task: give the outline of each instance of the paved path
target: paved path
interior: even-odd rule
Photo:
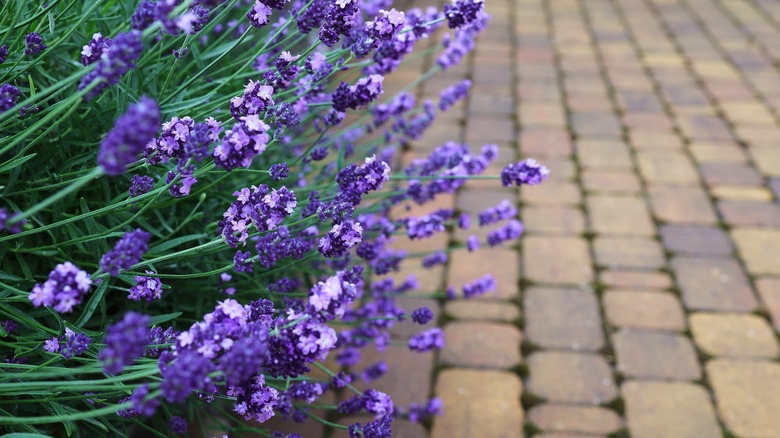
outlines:
[[[772,0],[487,0],[487,10],[494,18],[464,67],[445,73],[444,79],[420,88],[419,97],[435,96],[439,90],[467,76],[475,83],[469,100],[454,109],[407,154],[409,160],[452,138],[472,144],[497,143],[501,148],[500,164],[526,157],[536,158],[551,168],[552,176],[545,184],[518,192],[472,181],[455,197],[442,200],[428,210],[447,206],[474,213],[508,198],[519,205],[526,232],[519,247],[480,250],[477,259],[455,251],[447,268],[426,274],[410,264],[430,290],[445,284],[457,286],[491,270],[501,289],[482,300],[448,302],[439,312],[449,344],[432,360],[400,350],[392,356],[392,373],[381,386],[393,393],[402,405],[433,395],[443,398],[446,412],[427,431],[401,422],[397,436],[466,437],[780,437],[780,371],[777,333],[780,328],[780,19],[780,3]],[[463,242],[465,235],[460,232],[425,243],[429,246]],[[431,371],[409,382],[410,371]],[[399,72],[407,80],[415,71]]]

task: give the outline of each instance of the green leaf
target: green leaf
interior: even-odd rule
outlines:
[[[182,312],[175,312],[173,313],[159,315],[152,317],[151,320],[152,325],[157,325],[174,319],[182,315]]]
[[[55,33],[54,32],[55,27],[54,16],[52,12],[50,12],[46,15],[48,15],[48,19],[49,29],[51,33]]]
[[[151,254],[163,254],[167,250],[175,247],[186,242],[201,239],[207,236],[206,234],[195,234],[172,239],[162,243],[151,248],[150,251]]]
[[[7,434],[1,435],[0,438],[53,438],[49,435],[45,435],[36,433],[9,433]]]
[[[20,166],[37,155],[37,153],[32,153],[32,154],[24,156],[17,157],[0,165],[0,173],[4,173],[8,171],[13,170],[19,166]]]

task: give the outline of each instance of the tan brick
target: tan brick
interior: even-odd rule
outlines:
[[[536,345],[547,348],[595,351],[599,350],[604,344],[604,337],[602,331],[597,299],[594,293],[586,290],[569,289],[539,288],[535,287],[525,291],[524,310],[526,315],[525,328],[525,333],[527,340]]]
[[[650,236],[654,234],[654,227],[650,219],[650,214],[643,200],[635,197],[623,196],[594,195],[587,198],[587,206],[593,230],[599,233],[610,235],[633,235]]]
[[[733,226],[746,226],[769,227],[780,228],[780,208],[777,204],[765,202],[745,201],[722,201],[717,204],[725,222]]]
[[[678,298],[674,295],[666,292],[644,291],[609,290],[604,294],[604,306],[607,319],[611,326],[643,329],[681,331],[685,329],[685,320],[683,310]]]
[[[611,269],[620,268],[629,268],[654,269],[662,267],[665,263],[665,261],[661,247],[658,242],[652,239],[637,237],[623,237],[605,236],[603,237],[597,237],[594,242],[594,251],[597,264]]]
[[[571,140],[567,131],[562,129],[540,128],[535,128],[521,131],[519,145],[521,154],[530,154],[540,156],[567,157],[572,154],[572,147]]]
[[[649,189],[651,203],[655,216],[661,221],[678,224],[713,224],[717,220],[713,209],[703,189],[695,186],[684,187],[656,186]]]
[[[677,135],[668,133],[642,132],[630,131],[629,136],[631,145],[638,150],[655,150],[662,149],[666,150],[681,149],[683,148],[683,142]]]
[[[434,362],[434,355],[412,351],[406,345],[389,345],[385,351],[379,353],[374,347],[368,347],[361,350],[361,362],[356,371],[360,371],[380,361],[385,361],[388,365],[388,372],[379,379],[367,383],[362,380],[354,383],[357,388],[362,390],[373,388],[391,395],[395,404],[399,406],[407,406],[411,403],[421,403],[427,401],[432,381]],[[423,328],[418,328],[419,332]]]
[[[613,411],[601,407],[558,404],[545,404],[532,408],[528,413],[528,419],[536,426],[545,431],[597,434],[610,434],[623,427],[623,420]]]
[[[620,141],[600,140],[583,140],[576,142],[575,146],[580,164],[587,169],[632,169],[632,162],[629,153],[629,147]]]
[[[630,381],[622,384],[621,391],[625,400],[628,428],[633,438],[650,438],[667,437],[690,438],[721,438],[721,434],[710,399],[702,386],[680,382],[652,382]]]
[[[772,144],[777,141],[780,135],[780,130],[776,127],[770,127],[766,126],[762,127],[758,127],[736,126],[735,129],[737,138],[751,146],[760,145]]]
[[[478,117],[470,116],[467,122],[464,139],[468,143],[473,144],[482,143],[511,142],[515,141],[515,130],[514,121],[508,117],[504,118],[500,117]]]
[[[453,287],[458,295],[462,297],[462,289],[463,285],[470,283],[488,274],[492,275],[496,282],[496,290],[471,299],[502,300],[512,299],[518,295],[519,267],[519,258],[517,253],[511,250],[492,248],[483,248],[470,253],[465,250],[455,250],[450,252],[450,263],[447,276],[447,285]],[[475,260],[491,260],[491,263],[476,263]]]
[[[713,360],[707,363],[707,373],[714,391],[720,416],[728,429],[737,436],[758,436],[767,437],[780,435],[780,418],[777,414],[777,406],[780,406],[780,364],[758,361]]]
[[[530,373],[526,389],[531,393],[551,402],[561,402],[591,404],[601,404],[612,400],[617,394],[610,368],[604,358],[598,355],[567,352],[548,351],[535,353],[529,357],[527,361]]]
[[[773,146],[769,147],[755,146],[748,149],[750,154],[753,158],[754,163],[761,173],[765,176],[780,177],[780,150]]]
[[[700,172],[706,184],[710,186],[719,185],[761,185],[762,182],[761,177],[753,167],[745,164],[718,163],[712,164],[703,164],[699,166]]]
[[[617,356],[617,370],[621,372],[628,377],[681,380],[698,380],[701,376],[701,370],[697,361],[696,353],[690,340],[679,335],[661,332],[629,329],[624,329],[613,335],[613,342]]]
[[[710,191],[713,196],[721,200],[742,201],[747,201],[772,202],[772,192],[768,189],[763,187],[745,186],[717,186],[710,189]]]
[[[504,200],[509,200],[513,205],[516,204],[516,198],[514,192],[506,190],[461,190],[457,195],[456,205],[458,210],[469,213],[478,213],[490,207],[494,207]]]
[[[483,322],[453,322],[444,326],[445,348],[439,352],[439,359],[442,364],[460,367],[506,369],[520,364],[520,345],[522,338],[520,331],[514,325]]]
[[[453,369],[441,371],[437,380],[435,394],[442,399],[443,410],[448,414],[434,418],[431,438],[463,438],[479,436],[514,438],[522,435],[523,412],[520,403],[522,388],[519,378],[512,373],[500,371]]]
[[[580,204],[582,202],[579,187],[572,183],[568,182],[547,181],[538,185],[522,187],[520,191],[522,201],[531,204],[564,205]]]
[[[755,315],[697,313],[690,316],[690,323],[695,343],[705,352],[714,356],[725,356],[739,358],[774,358],[780,353],[780,349],[771,328],[765,320]]]
[[[523,259],[524,275],[528,280],[544,283],[559,284],[572,284],[587,283],[593,279],[590,257],[586,241],[580,238],[566,237],[528,236],[523,239],[524,255]]]
[[[769,313],[771,317],[775,330],[780,333],[780,279],[776,278],[758,278],[755,283],[757,289],[761,300]]]
[[[572,130],[580,137],[586,137],[604,139],[620,139],[622,132],[620,123],[610,106],[604,111],[572,111],[570,114],[570,125]]]
[[[751,125],[771,125],[775,123],[774,119],[765,106],[757,102],[725,102],[721,104],[721,109],[727,118],[733,123]]]
[[[716,227],[704,225],[665,225],[660,228],[661,237],[665,248],[672,252],[684,254],[719,255],[727,256],[733,251],[733,247],[728,237],[724,231]]]
[[[698,142],[690,145],[689,148],[695,160],[699,163],[731,163],[736,164],[747,162],[747,157],[743,149],[735,143],[708,143]]]
[[[638,193],[640,189],[639,181],[635,173],[627,172],[605,171],[591,171],[585,170],[582,175],[583,184],[586,190],[595,192],[614,193]]]
[[[571,234],[578,235],[584,231],[584,216],[581,210],[570,207],[565,207],[541,205],[535,205],[523,208],[521,216],[526,232],[536,232],[558,234]]]
[[[593,112],[605,113],[613,110],[612,104],[608,96],[604,94],[599,94],[595,95],[568,95],[566,99],[566,103],[570,111],[578,113]]]
[[[547,182],[571,180],[576,174],[576,170],[573,162],[569,159],[556,157],[555,158],[547,157],[541,157],[541,163],[548,167],[550,171]],[[525,154],[523,158],[532,158],[536,155],[529,155]]]
[[[627,270],[607,270],[600,273],[600,280],[608,286],[618,288],[647,289],[664,289],[672,287],[672,281],[668,274],[660,272],[654,272]]]
[[[644,179],[651,184],[695,184],[698,180],[698,176],[696,170],[686,156],[681,153],[640,151],[637,155],[637,160],[640,171]]]
[[[553,103],[535,102],[524,104],[521,102],[519,108],[519,119],[521,126],[525,128],[534,127],[547,127],[563,129],[566,125],[563,107]]]
[[[688,115],[678,115],[677,118],[679,128],[687,138],[694,140],[702,140],[725,141],[734,140],[729,128],[724,121],[715,115],[705,114],[690,114]]]
[[[622,118],[623,122],[630,130],[637,131],[660,132],[669,132],[673,129],[673,125],[670,119],[662,113],[625,113]]]
[[[690,309],[703,310],[748,312],[754,310],[757,304],[745,275],[741,268],[734,260],[723,258],[693,257],[674,257],[672,265],[682,291],[682,297],[686,307]]]
[[[493,302],[466,300],[455,300],[453,301],[448,301],[444,308],[444,312],[455,319],[468,320],[478,320],[508,322],[516,321],[520,316],[520,312],[517,306],[511,303]]]
[[[767,274],[780,274],[780,263],[776,262],[780,259],[780,230],[758,229],[743,228],[731,230],[731,236],[738,249],[739,254],[745,263],[748,270],[752,275]]]

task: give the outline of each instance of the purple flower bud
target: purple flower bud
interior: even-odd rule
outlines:
[[[135,278],[136,284],[129,291],[128,299],[135,301],[145,300],[147,302],[161,298],[162,290],[162,283],[159,277],[136,276]],[[154,274],[154,271],[146,271],[147,274]]]
[[[100,94],[111,85],[118,83],[121,78],[131,69],[135,67],[135,62],[138,58],[143,50],[142,35],[140,31],[133,30],[125,33],[121,33],[116,36],[108,49],[98,61],[95,69],[83,77],[79,85],[78,90],[82,90],[95,81],[99,81],[97,85],[85,96],[85,100],[90,100]]]
[[[503,186],[510,186],[515,185],[520,186],[524,184],[531,185],[540,184],[549,174],[549,169],[538,163],[533,159],[529,159],[516,163],[511,163],[504,168],[501,173],[501,178]]]
[[[173,433],[181,435],[186,433],[188,429],[188,425],[187,421],[183,418],[179,416],[173,416],[168,420],[168,425]]]
[[[448,257],[446,252],[440,251],[427,256],[423,259],[422,264],[425,268],[430,268],[440,264],[444,264],[448,261]]]
[[[486,293],[495,289],[496,285],[495,279],[489,273],[487,275],[463,286],[464,297],[468,299],[475,296],[482,295]]]
[[[87,273],[69,262],[65,262],[56,266],[54,270],[50,272],[48,279],[42,284],[36,284],[29,296],[35,307],[43,306],[52,308],[59,313],[68,313],[83,300],[84,295],[88,292],[92,281]]]
[[[472,252],[478,249],[480,245],[479,237],[475,235],[470,235],[467,239],[467,248],[469,252]]]
[[[479,213],[478,218],[480,227],[482,227],[515,217],[517,214],[517,210],[513,207],[509,201],[505,199],[500,202],[496,207],[491,207]]]
[[[44,51],[47,47],[43,42],[43,40],[40,34],[36,32],[31,32],[25,36],[26,44],[25,54],[30,55],[35,55],[40,53]]]
[[[87,66],[101,59],[103,53],[107,51],[111,44],[111,39],[103,36],[99,32],[94,34],[88,44],[83,46],[81,53],[81,61],[84,66]]]
[[[108,374],[119,374],[124,367],[131,364],[144,354],[148,339],[150,318],[148,316],[133,312],[127,312],[122,320],[108,327],[105,341],[106,347],[101,352],[98,358],[103,364],[104,372]]]
[[[410,349],[414,351],[423,352],[434,350],[434,349],[439,350],[443,348],[445,344],[443,332],[440,328],[433,328],[412,336],[408,344]]]
[[[129,191],[130,197],[134,197],[142,195],[152,190],[154,182],[153,178],[136,174],[132,177],[131,181],[131,185]]]
[[[21,96],[21,91],[16,87],[12,85],[8,84],[2,84],[0,87],[0,114],[10,109],[16,105],[20,96]]]
[[[280,181],[288,177],[289,169],[287,163],[276,163],[278,164],[273,164],[269,170],[270,176],[272,180],[276,181]]]
[[[427,307],[422,307],[417,309],[412,312],[412,321],[423,326],[433,319],[434,315],[432,311]]]
[[[444,13],[447,18],[449,29],[460,28],[476,20],[480,11],[482,11],[484,4],[484,0],[454,0],[449,4],[444,6]]]
[[[440,93],[439,110],[445,111],[454,105],[459,100],[465,98],[471,86],[471,81],[467,79],[447,88]]]
[[[100,261],[100,266],[103,271],[108,273],[114,277],[118,276],[120,270],[126,270],[140,261],[143,255],[148,249],[148,244],[151,234],[140,229],[137,229],[131,232],[127,232],[115,245],[114,248],[105,254]]]
[[[127,166],[136,160],[148,142],[153,139],[160,125],[160,111],[155,101],[147,97],[142,97],[138,103],[129,106],[127,112],[116,120],[114,127],[106,136],[101,143],[97,158],[98,164],[110,175],[118,175],[125,172]]]

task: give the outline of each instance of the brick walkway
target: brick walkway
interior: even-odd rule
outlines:
[[[470,98],[441,116],[434,128],[403,157],[407,162],[450,139],[477,146],[494,142],[502,148],[498,165],[488,173],[497,174],[505,163],[529,156],[538,159],[553,170],[547,183],[517,192],[486,181],[471,181],[456,195],[411,211],[418,214],[446,207],[476,213],[507,198],[519,205],[526,231],[519,246],[480,250],[476,256],[454,251],[447,267],[423,272],[416,261],[406,263],[404,274],[416,273],[425,291],[441,290],[443,284],[457,287],[485,273],[493,272],[501,289],[477,300],[448,302],[443,308],[434,301],[409,300],[407,311],[425,304],[437,310],[448,344],[438,355],[412,353],[403,347],[391,347],[389,375],[372,385],[392,394],[401,407],[434,395],[443,398],[446,413],[425,427],[396,420],[394,436],[447,438],[488,437],[692,437],[780,437],[780,369],[777,333],[780,327],[780,68],[780,3],[773,0],[486,0],[493,20],[464,66],[447,71],[439,80],[417,88],[418,98],[436,97],[440,90],[466,77],[474,82]],[[466,234],[460,231],[420,242],[397,242],[411,252],[465,242]],[[387,79],[390,94],[431,66],[432,59],[421,59]],[[420,330],[410,324],[396,329],[400,338]]]

